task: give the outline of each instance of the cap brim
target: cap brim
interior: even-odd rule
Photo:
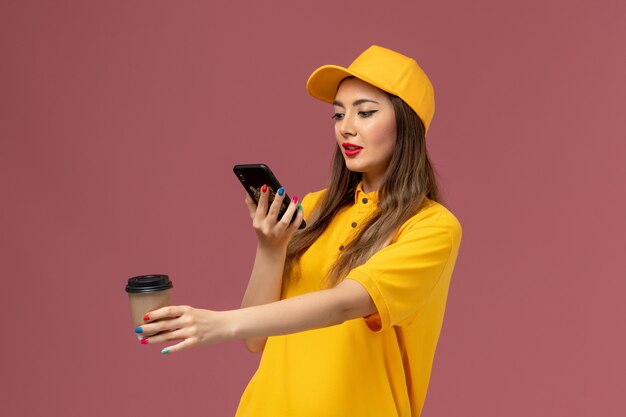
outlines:
[[[338,87],[341,81],[347,77],[356,75],[347,69],[339,66],[331,65],[327,65],[320,67],[312,73],[307,82],[306,87],[310,95],[325,102],[332,104],[335,99]]]
[[[334,102],[338,87],[342,80],[348,77],[355,77],[381,90],[393,95],[398,95],[393,89],[388,86],[382,85],[374,80],[357,72],[352,71],[346,68],[334,65],[326,65],[319,68],[312,73],[307,82],[307,90],[311,96],[331,104]]]

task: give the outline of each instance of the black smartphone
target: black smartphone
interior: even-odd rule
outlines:
[[[267,185],[268,189],[270,193],[269,198],[270,205],[274,198],[275,194],[281,186],[278,180],[266,164],[240,164],[234,166],[233,171],[252,199],[258,204],[260,194],[260,190],[263,185]],[[291,200],[289,196],[285,193],[283,202],[278,215],[279,221],[287,209]],[[298,229],[303,229],[306,225],[304,219]],[[292,221],[297,217],[297,210],[293,216]]]

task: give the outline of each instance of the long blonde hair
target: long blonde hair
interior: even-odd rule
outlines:
[[[374,254],[385,246],[399,227],[419,211],[426,198],[436,201],[441,201],[434,170],[429,160],[425,144],[425,128],[420,118],[405,102],[396,96],[390,95],[395,114],[397,136],[396,143],[383,183],[378,191],[378,210],[368,218],[353,239],[346,244],[327,276],[327,287],[332,287],[344,279],[350,270],[364,263]],[[302,255],[321,235],[329,225],[336,214],[346,207],[354,204],[354,194],[361,179],[361,173],[349,171],[346,167],[341,151],[338,147],[334,155],[328,189],[305,229],[297,233],[289,242],[283,276],[284,284],[299,273],[294,269]]]

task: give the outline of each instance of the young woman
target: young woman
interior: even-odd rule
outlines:
[[[425,136],[434,113],[434,97],[431,82],[414,60],[388,49],[372,45],[347,68],[326,65],[313,72],[306,86],[312,96],[333,104],[337,146],[328,189],[307,195],[299,206],[295,196],[281,221],[276,218],[284,193],[281,189],[270,204],[268,190],[262,189],[258,208],[248,197],[246,201],[258,239],[256,259],[241,309],[219,312],[174,305],[147,314],[146,324],[135,330],[145,336],[142,344],[182,340],[162,352],[171,353],[201,344],[216,343],[232,339],[243,339],[251,351],[263,351],[262,361],[242,397],[237,416],[308,417],[385,416],[419,416],[422,409],[445,308],[448,289],[461,238],[461,226],[455,217],[440,203],[435,177],[425,149]],[[307,229],[296,231],[306,212]],[[296,220],[289,225],[288,221],[297,212]]]

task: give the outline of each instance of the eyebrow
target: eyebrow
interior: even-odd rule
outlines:
[[[380,104],[376,101],[371,99],[360,99],[355,101],[351,104],[354,106],[357,106],[361,104],[370,102],[371,103]],[[335,100],[334,102],[333,100],[333,105],[342,107],[346,108],[345,107],[341,101]]]

